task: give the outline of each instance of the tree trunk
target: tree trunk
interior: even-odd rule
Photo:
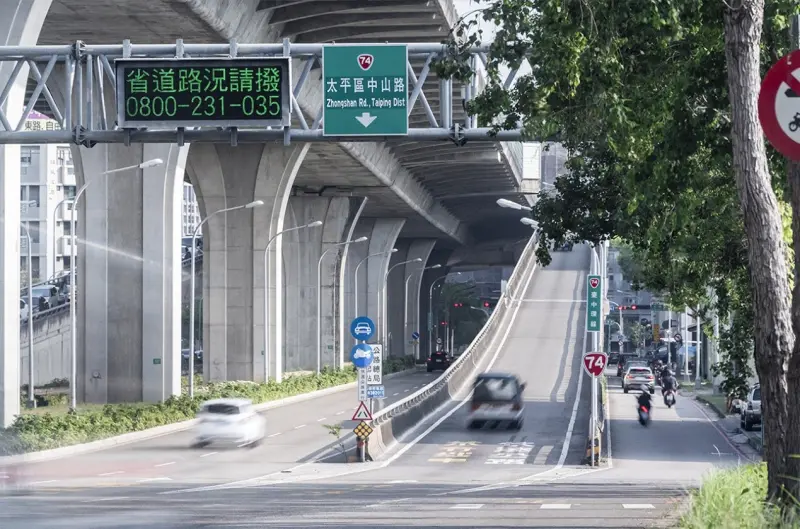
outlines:
[[[732,122],[733,169],[742,210],[748,245],[748,255],[755,316],[755,364],[762,388],[763,436],[769,475],[768,494],[773,497],[779,496],[787,475],[786,440],[788,394],[786,372],[787,364],[795,342],[790,315],[788,272],[784,250],[782,222],[778,202],[771,185],[762,128],[759,121],[757,100],[760,89],[760,46],[764,14],[764,0],[737,0],[724,14],[725,48]]]
[[[787,375],[788,396],[786,444],[787,456],[787,476],[800,476],[800,339],[795,341]],[[788,162],[788,181],[791,194],[792,220],[792,233],[794,253],[794,282],[791,311],[793,328],[796,336],[800,333],[800,284],[797,273],[800,268],[800,163],[794,162]],[[790,495],[796,498],[800,498],[800,481],[794,480],[787,480],[786,486]]]

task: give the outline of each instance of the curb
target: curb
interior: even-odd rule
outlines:
[[[748,439],[747,444],[757,452],[763,456],[763,438],[746,431],[740,428],[736,428],[736,433],[745,435]],[[720,410],[719,407],[712,402],[704,398],[700,395],[695,395],[694,399],[699,402],[704,404],[712,409],[717,414],[719,418],[727,418],[729,415]]]
[[[711,408],[718,416],[720,418],[725,418],[729,415],[724,411],[719,409],[717,405],[711,401],[706,399],[701,395],[694,395],[695,400],[704,404]]]
[[[25,462],[41,462],[105,450],[119,446],[156,438],[190,429],[197,423],[197,418],[148,429],[124,434],[86,443],[52,449],[9,456],[0,457],[0,464],[15,464]],[[357,387],[357,382],[351,382],[315,391],[296,395],[259,404],[253,406],[256,412],[260,413],[271,409],[299,403],[340,392]],[[384,376],[385,380],[418,372],[418,367],[409,369]]]

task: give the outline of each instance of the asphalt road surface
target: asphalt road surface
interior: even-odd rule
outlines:
[[[586,247],[577,245],[572,253],[556,253],[551,267],[536,270],[517,312],[515,324],[499,348],[491,370],[515,372],[528,382],[524,429],[518,431],[466,430],[464,412],[457,399],[440,417],[432,418],[419,429],[427,432],[386,461],[364,464],[296,463],[311,447],[327,443],[321,424],[353,412],[351,395],[340,395],[268,412],[273,433],[281,433],[257,450],[186,450],[188,438],[178,435],[79,458],[94,474],[87,480],[58,480],[36,486],[29,495],[0,497],[0,528],[13,529],[110,527],[156,529],[184,528],[338,528],[342,529],[472,527],[628,528],[672,527],[687,489],[697,485],[708,471],[748,461],[720,427],[692,399],[679,395],[676,408],[668,409],[657,399],[652,424],[646,429],[637,423],[634,396],[622,394],[617,377],[610,377],[611,466],[595,470],[581,465],[588,422],[588,377],[578,392],[584,331],[583,303],[589,256]],[[433,378],[424,374],[393,380],[395,399]],[[125,473],[97,476],[98,468],[120,468]]]
[[[323,425],[349,424],[357,404],[356,389],[349,389],[322,397],[265,411],[268,437],[262,445],[253,449],[243,449],[232,446],[211,446],[201,449],[190,448],[193,433],[189,430],[97,452],[28,465],[25,470],[25,480],[37,488],[87,487],[104,487],[169,481],[175,484],[208,484],[241,480],[286,470],[321,451],[335,440]],[[440,373],[418,372],[385,380],[387,398],[382,400],[384,406],[403,398],[435,379]]]

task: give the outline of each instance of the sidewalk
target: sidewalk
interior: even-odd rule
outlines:
[[[693,396],[695,400],[703,405],[709,415],[719,417],[717,425],[721,427],[732,442],[739,446],[746,445],[759,459],[763,453],[763,445],[761,430],[748,432],[741,428],[739,415],[735,414],[727,414],[725,410],[726,402],[726,398],[722,395],[714,394],[712,390],[707,388],[691,389],[682,387],[679,393],[689,396]]]

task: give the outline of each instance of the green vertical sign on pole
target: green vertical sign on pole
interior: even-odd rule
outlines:
[[[601,303],[601,284],[602,280],[600,275],[589,275],[587,278],[587,299],[586,330],[589,332],[600,332],[601,326],[601,317],[602,312]]]
[[[406,135],[408,131],[408,70],[408,46],[389,44],[383,45],[337,44],[323,46],[322,61],[323,93],[323,135],[372,136]]]

